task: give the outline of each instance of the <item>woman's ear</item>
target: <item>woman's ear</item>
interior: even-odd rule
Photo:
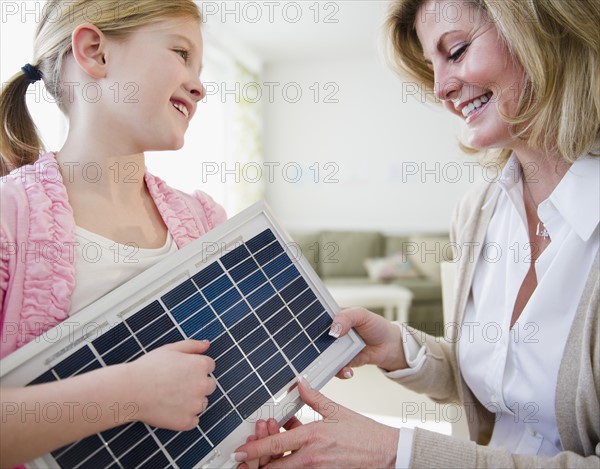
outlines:
[[[105,57],[106,51],[107,41],[106,37],[101,30],[92,24],[87,23],[78,26],[72,33],[72,45],[73,55],[78,65],[89,75],[94,78],[104,78],[106,75],[106,61]]]

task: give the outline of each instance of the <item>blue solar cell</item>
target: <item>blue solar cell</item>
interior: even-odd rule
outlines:
[[[75,373],[75,375],[79,375],[92,371],[96,369],[102,368],[102,364],[99,361],[95,360],[84,368]]]
[[[102,357],[103,361],[108,365],[116,364],[125,362],[134,356],[138,354],[141,350],[140,346],[134,338],[130,337],[129,339],[124,342],[119,346],[115,348]]]
[[[194,429],[188,431],[182,432],[178,435],[166,445],[167,452],[175,459],[176,459],[183,453],[196,441],[200,440],[202,437],[202,435],[198,429],[194,427]]]
[[[310,365],[310,363],[314,360],[320,355],[317,349],[311,345],[299,354],[296,358],[291,361],[293,365],[300,374]]]
[[[74,353],[67,358],[63,360],[54,367],[54,370],[60,378],[66,378],[73,375],[76,372],[89,364],[96,359],[96,357],[88,346],[85,346]]]
[[[284,253],[262,267],[264,271],[270,279],[287,268],[292,262],[288,256]]]
[[[235,411],[234,411],[229,414],[206,435],[212,443],[215,446],[225,439],[225,437],[242,423],[241,419]]]
[[[272,280],[273,285],[279,290],[280,290],[289,284],[290,282],[301,275],[296,268],[292,265],[285,270],[279,274],[274,278]]]
[[[241,300],[242,297],[236,289],[231,289],[220,297],[213,301],[212,306],[217,314],[221,314],[227,310],[232,306]]]
[[[242,340],[239,343],[240,348],[248,355],[264,342],[270,338],[267,333],[261,326],[253,332]]]
[[[222,356],[220,360],[216,363],[216,367],[213,373],[215,377],[219,378],[223,374],[229,370],[236,364],[243,359],[243,355],[236,346]]]
[[[296,299],[292,301],[289,305],[290,308],[294,313],[296,315],[300,314],[307,306],[316,300],[316,297],[312,291],[308,289],[297,297]]]
[[[107,444],[114,454],[119,457],[126,452],[139,440],[146,437],[149,433],[147,429],[143,423],[137,421],[137,423],[128,428]]]
[[[230,403],[226,398],[222,398],[216,402],[212,405],[207,408],[207,410],[200,415],[200,427],[205,433],[211,429],[215,424],[223,418],[223,416],[228,414],[233,408]]]
[[[245,420],[252,416],[256,410],[262,406],[265,402],[269,400],[271,396],[267,390],[262,386],[252,394],[237,407],[238,411]]]
[[[57,457],[56,455],[60,453],[62,449],[52,452],[53,455],[61,467],[74,467],[80,463],[95,451],[103,447],[103,443],[97,435],[92,435],[70,446],[68,450],[63,452]]]
[[[185,334],[189,337],[193,335],[212,321],[216,320],[216,317],[212,310],[207,306],[199,312],[191,317],[180,325]]]
[[[296,317],[300,323],[305,329],[309,325],[326,310],[321,303],[318,301],[313,303],[305,310]]]
[[[132,335],[123,322],[119,323],[118,325],[112,328],[92,341],[93,347],[97,350],[99,354],[102,354],[124,341]]]
[[[150,351],[167,344],[177,342],[185,339],[178,330],[175,329],[170,332],[159,339],[157,341],[146,347],[145,347],[147,351]]]
[[[165,445],[181,432],[160,428],[155,428],[154,431],[155,436],[156,436],[163,445]]]
[[[325,332],[314,341],[315,346],[319,349],[320,353],[324,351],[337,340],[336,338],[329,335],[329,330],[326,330]]]
[[[250,250],[253,253],[257,251],[266,246],[276,239],[274,235],[270,229],[263,230],[264,231],[247,241],[246,240],[246,245]]]
[[[281,370],[266,383],[266,385],[270,392],[274,395],[281,389],[286,386],[292,381],[296,379],[296,375],[294,371],[288,366],[287,366]]]
[[[206,302],[203,298],[199,291],[196,294],[192,296],[183,303],[177,307],[171,310],[171,312],[176,321],[181,322],[185,321],[189,317],[194,314],[205,306]]]
[[[158,301],[155,301],[139,311],[133,315],[125,321],[134,332],[142,328],[165,312],[163,308]]]
[[[250,256],[250,253],[245,245],[242,244],[220,258],[221,262],[227,270],[239,263],[243,260]]]
[[[290,358],[297,356],[310,342],[309,338],[303,333],[300,333],[297,337],[293,339],[290,343],[283,348],[283,351],[289,359]]]
[[[234,286],[227,276],[222,276],[209,285],[203,288],[202,291],[208,301],[212,301],[219,296]]]
[[[307,329],[306,327],[306,333],[312,338],[316,338],[322,334],[325,331],[330,329],[332,323],[332,319],[328,314],[324,312],[321,316],[314,321]]]
[[[216,359],[234,345],[234,342],[228,334],[223,334],[211,342],[208,351],[204,354],[214,359]]]
[[[84,469],[96,469],[100,467],[104,467],[114,461],[112,456],[106,449],[102,449],[96,453],[82,464],[79,468]]]
[[[208,405],[210,406],[223,396],[223,393],[219,387],[217,387],[213,393],[208,396]]]
[[[203,438],[197,442],[176,461],[178,466],[184,469],[193,467],[201,460],[212,451],[213,447]]]
[[[238,285],[239,288],[244,295],[248,295],[249,294],[263,284],[267,282],[267,277],[261,272],[263,271],[258,270],[240,282]]]
[[[282,247],[279,243],[273,243],[260,251],[254,254],[255,259],[260,265],[264,265],[276,257],[284,251]]]
[[[138,444],[120,458],[120,463],[124,468],[135,467],[142,463],[147,457],[147,455],[152,454],[159,449],[158,445],[152,437],[148,436]]]
[[[309,287],[303,278],[299,278],[293,282],[288,286],[282,290],[280,294],[284,300],[289,303],[297,296],[307,288]]]
[[[228,371],[218,378],[219,382],[223,389],[227,392],[235,386],[249,374],[252,373],[252,369],[246,360],[243,360],[230,369]]]
[[[251,294],[247,297],[248,301],[253,308],[256,308],[270,298],[276,293],[272,286],[267,283]]]
[[[138,469],[151,469],[164,468],[170,465],[169,461],[162,451],[158,451],[158,452],[154,454],[151,458],[145,461]]]
[[[191,338],[198,340],[207,340],[211,341],[220,336],[225,330],[222,324],[217,320],[210,323],[195,334]]]
[[[108,442],[114,438],[119,434],[124,431],[128,428],[136,424],[137,423],[131,423],[127,424],[121,425],[105,431],[100,434],[105,441]]]
[[[234,339],[238,341],[238,342],[248,335],[253,331],[259,326],[259,322],[254,314],[250,314],[241,321],[240,321],[234,326],[229,330]]]
[[[262,385],[260,379],[254,374],[250,374],[252,375],[248,376],[229,392],[228,391],[228,395],[236,407],[257,389],[259,389]]]
[[[144,346],[148,345],[156,340],[160,336],[164,335],[165,331],[169,331],[175,326],[169,317],[165,315],[161,317],[151,324],[137,332],[136,335],[141,344]]]
[[[49,370],[44,373],[29,383],[28,384],[27,386],[31,385],[47,383],[48,382],[56,381],[56,379],[53,373],[52,374],[52,370]]]
[[[206,267],[198,273],[193,276],[192,279],[198,288],[201,289],[210,283],[224,273],[223,269],[217,262],[213,262],[213,263]]]
[[[282,310],[273,316],[265,324],[265,326],[272,335],[274,335],[294,318],[287,308],[283,308]]]
[[[266,362],[269,358],[278,353],[278,349],[272,341],[269,341],[262,345],[258,348],[252,353],[248,357],[253,366],[256,368]]]
[[[265,321],[284,306],[283,302],[279,296],[275,296],[269,300],[258,308],[256,310],[257,316],[263,321]]]
[[[274,336],[275,341],[277,342],[280,347],[284,347],[288,343],[302,330],[296,321],[292,321],[283,328],[283,329]]]
[[[196,287],[191,280],[187,280],[182,283],[161,297],[163,302],[168,309],[171,309],[178,304],[196,292],[198,291]]]
[[[238,282],[252,273],[258,269],[258,266],[255,261],[251,257],[229,271],[231,276],[235,282]]]
[[[278,371],[287,365],[287,364],[283,356],[279,353],[276,354],[268,360],[268,361],[258,368],[257,372],[265,382],[272,378]]]
[[[228,327],[232,326],[248,314],[251,310],[247,303],[245,301],[241,301],[233,307],[222,315],[221,318],[224,324]]]

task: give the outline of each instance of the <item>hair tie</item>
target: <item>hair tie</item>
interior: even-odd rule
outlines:
[[[27,78],[28,79],[30,84],[34,83],[42,79],[42,76],[38,68],[28,63],[26,65],[21,68],[21,70]]]

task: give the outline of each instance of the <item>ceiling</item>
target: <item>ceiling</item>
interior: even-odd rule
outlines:
[[[216,28],[233,37],[258,56],[261,61],[266,64],[290,60],[361,56],[377,54],[384,37],[383,26],[389,4],[389,0],[359,0],[325,1],[304,0],[295,2],[279,1],[204,2],[203,13],[205,26],[211,29]]]

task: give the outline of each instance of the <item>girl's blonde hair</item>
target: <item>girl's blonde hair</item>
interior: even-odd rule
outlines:
[[[550,154],[558,154],[569,163],[583,155],[597,151],[600,123],[600,2],[596,0],[453,0],[456,4],[476,6],[484,11],[486,20],[494,23],[503,41],[525,70],[525,82],[519,98],[516,116],[503,116],[509,125],[512,133],[532,147]],[[433,71],[426,65],[415,27],[418,10],[426,0],[394,0],[387,22],[395,64],[400,72],[417,81],[430,97],[434,86]],[[427,15],[443,14],[444,9],[427,11]],[[502,150],[499,159],[505,160],[510,151]]]
[[[61,101],[62,89],[61,77],[65,58],[71,53],[71,36],[76,27],[84,23],[94,23],[107,37],[120,38],[127,36],[142,26],[172,18],[188,18],[200,21],[201,17],[198,7],[193,0],[62,0],[49,0],[44,6],[41,20],[36,30],[34,46],[34,55],[31,64],[39,69],[48,92],[56,101],[64,113],[65,109]],[[44,148],[26,104],[26,92],[30,82],[23,72],[19,72],[10,79],[0,94],[0,175],[6,175],[10,170],[35,162]]]

